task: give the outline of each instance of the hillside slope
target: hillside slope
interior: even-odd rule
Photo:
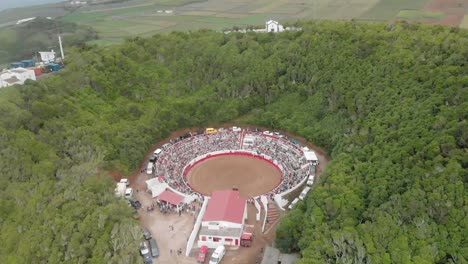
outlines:
[[[80,45],[90,40],[97,39],[97,33],[91,27],[85,26],[79,26],[70,22],[65,22],[41,18],[37,18],[32,21],[22,24],[5,27],[0,28],[0,65],[22,60],[27,59],[34,59],[38,51],[48,51],[52,49],[59,51],[58,32],[62,35],[64,48],[69,48],[75,45]]]
[[[152,144],[178,128],[211,125],[241,117],[250,123],[291,131],[328,150],[334,159],[307,199],[285,218],[278,227],[276,244],[284,251],[301,251],[303,263],[465,263],[468,258],[466,249],[468,200],[466,190],[468,157],[467,152],[467,80],[468,34],[464,30],[405,24],[368,24],[337,22],[311,22],[303,25],[305,31],[276,34],[223,34],[207,31],[158,35],[148,39],[136,38],[117,46],[102,48],[83,46],[68,56],[68,67],[60,74],[39,82],[0,90],[0,109],[9,115],[0,116],[0,242],[0,258],[10,263],[62,263],[66,262],[117,263],[137,263],[136,241],[139,235],[127,206],[112,198],[113,183],[105,175],[105,170],[119,170],[129,174],[137,167]]]

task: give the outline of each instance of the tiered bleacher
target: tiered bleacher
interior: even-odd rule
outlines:
[[[155,163],[155,172],[154,176],[163,178],[172,189],[185,194],[191,194],[196,192],[189,187],[183,175],[185,167],[199,157],[206,155],[213,152],[246,150],[255,153],[264,157],[269,157],[273,162],[277,163],[283,172],[283,177],[280,185],[266,195],[273,196],[284,192],[298,185],[311,174],[314,167],[311,162],[307,160],[301,147],[280,135],[275,135],[267,133],[255,132],[237,129],[224,129],[213,133],[190,135],[173,140],[171,144],[166,144],[164,150],[158,155],[158,159]]]

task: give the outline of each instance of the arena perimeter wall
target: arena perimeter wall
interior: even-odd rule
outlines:
[[[208,159],[215,157],[231,155],[240,155],[257,158],[265,161],[269,163],[279,170],[282,175],[281,180],[279,184],[272,189],[274,190],[282,183],[284,175],[284,170],[282,165],[275,160],[273,160],[270,156],[262,154],[257,154],[256,152],[244,150],[225,150],[223,151],[217,151],[205,154],[198,157],[192,160],[184,167],[183,172],[183,176],[184,180],[188,186],[194,190],[189,184],[187,180],[187,175],[190,170],[195,166],[200,163]],[[276,201],[278,198],[290,193],[296,190],[302,186],[308,177],[305,177],[300,183],[288,190],[282,193],[275,195],[275,200],[280,207],[282,207],[285,205],[282,205]]]

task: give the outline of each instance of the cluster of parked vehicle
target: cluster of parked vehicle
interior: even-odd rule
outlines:
[[[142,228],[142,229],[144,240],[140,245],[140,253],[144,260],[144,264],[152,264],[153,262],[153,258],[155,257],[159,257],[159,249],[156,242],[155,238],[153,238],[151,233],[150,232],[147,228]]]
[[[152,156],[151,156],[147,165],[146,173],[149,175],[153,174],[155,169],[155,164],[158,159],[159,155],[170,146],[173,144],[169,143],[166,143],[161,146],[161,148],[159,148],[154,151]]]

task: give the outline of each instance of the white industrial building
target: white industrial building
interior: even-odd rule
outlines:
[[[5,70],[0,73],[0,87],[4,87],[11,86],[17,84],[22,85],[27,79],[36,80],[36,78],[34,70],[27,69],[19,67],[14,69],[9,70]]]
[[[51,50],[50,52],[39,52],[41,59],[42,62],[47,63],[56,61],[55,60],[56,54],[57,53],[53,51],[55,50]]]

